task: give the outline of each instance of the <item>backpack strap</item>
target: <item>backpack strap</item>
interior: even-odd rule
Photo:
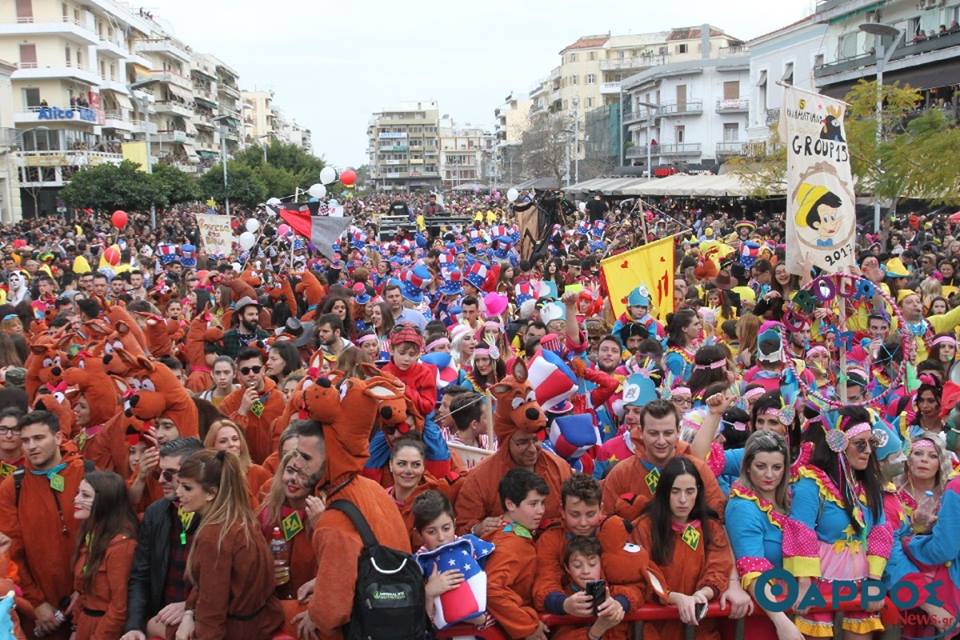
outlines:
[[[368,548],[373,547],[379,544],[377,540],[365,518],[357,507],[352,503],[346,500],[343,499],[332,502],[328,507],[341,511],[350,519],[360,536],[364,547]]]
[[[21,490],[25,473],[25,469],[22,466],[14,471],[12,475],[15,489],[15,506],[19,506]]]

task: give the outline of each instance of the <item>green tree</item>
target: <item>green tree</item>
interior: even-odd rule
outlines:
[[[264,164],[262,163],[252,168],[254,173],[263,183],[267,191],[268,197],[278,196],[283,197],[294,194],[298,186],[301,186],[296,175],[289,170],[284,168],[277,167],[271,164]]]
[[[252,207],[264,201],[267,196],[267,189],[262,180],[249,166],[236,160],[230,160],[227,165],[228,173],[228,188],[226,194],[233,203],[241,204]],[[199,179],[199,187],[202,198],[211,198],[218,202],[223,202],[225,196],[222,165],[216,164]]]
[[[171,165],[163,164],[153,165],[151,178],[158,193],[158,198],[156,205],[163,208],[182,203],[195,201],[201,197],[196,178]]]
[[[767,198],[783,194],[785,190],[786,158],[786,149],[781,142],[777,125],[773,124],[770,128],[770,136],[766,142],[746,143],[743,154],[728,161],[727,167],[740,178],[743,183],[749,187],[751,196],[757,198]]]
[[[78,171],[71,179],[70,183],[61,190],[60,195],[67,205],[75,208],[88,207],[101,210],[126,209],[133,211],[141,211],[149,209],[150,205],[159,201],[161,195],[152,177],[142,172],[137,164],[124,160],[120,165],[103,164]]]
[[[267,160],[264,164],[264,150],[262,146],[250,146],[234,156],[235,160],[259,171],[259,175],[267,186],[269,196],[283,197],[294,194],[297,187],[306,189],[313,184],[320,182],[320,173],[327,163],[322,159],[307,153],[298,145],[284,143],[272,139],[266,150]],[[337,182],[326,186],[330,195],[338,195],[345,188]],[[285,174],[274,170],[283,170]]]

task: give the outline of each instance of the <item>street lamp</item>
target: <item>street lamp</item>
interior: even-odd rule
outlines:
[[[890,59],[897,47],[901,30],[894,26],[877,23],[866,23],[859,26],[860,31],[876,36],[875,48],[877,85],[876,98],[876,129],[875,133],[877,149],[876,164],[877,181],[879,180],[881,165],[879,150],[882,138],[882,101],[883,70],[885,65]],[[875,181],[874,192],[874,233],[880,233],[880,203],[876,192],[877,186]]]
[[[146,165],[145,169],[148,174],[152,173],[152,159],[150,129],[151,124],[149,119],[150,97],[147,93],[136,91],[139,89],[149,87],[158,81],[152,79],[132,83],[128,85],[128,89],[131,95],[137,102],[138,109],[141,111],[145,118],[144,123],[144,132],[146,152]],[[155,204],[151,203],[151,228],[156,229],[156,211]]]
[[[265,143],[261,143],[263,154],[263,163],[266,164],[268,163],[267,148],[268,145]],[[270,139],[272,137],[271,134],[265,134],[257,137],[258,140]]]
[[[223,179],[225,202],[225,214],[230,217],[230,208],[228,192],[228,179],[227,160],[225,136],[226,128],[226,122],[232,119],[230,115],[223,115],[214,119],[219,125],[221,152],[221,161],[223,173]]]
[[[642,101],[636,101],[637,106],[644,106],[647,110],[647,145],[646,143],[647,151],[647,167],[646,167],[648,179],[652,179],[652,151],[650,142],[651,138],[650,134],[655,122],[655,115],[660,106],[653,103]]]

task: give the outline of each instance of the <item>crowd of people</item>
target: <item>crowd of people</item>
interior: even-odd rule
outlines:
[[[879,237],[861,229],[857,266],[841,277],[786,268],[783,215],[720,200],[607,201],[598,193],[580,205],[563,194],[523,194],[514,202],[497,192],[454,195],[369,193],[343,201],[351,228],[329,249],[283,232],[271,208],[238,214],[231,223],[238,237],[248,217],[258,219],[258,244],[220,256],[205,253],[191,208],[168,211],[154,230],[139,212],[120,230],[95,212],[31,219],[0,229],[0,637],[116,640],[244,638],[628,638],[634,616],[649,604],[672,610],[671,619],[646,622],[643,633],[665,640],[732,637],[733,623],[705,615],[714,602],[752,638],[867,638],[894,624],[909,638],[954,636],[960,599],[960,370],[954,371],[960,322],[960,234],[941,215],[894,214]],[[676,235],[672,309],[643,286],[612,302],[603,273],[603,259],[672,233]],[[907,618],[882,597],[864,598],[835,616],[827,603],[838,582],[852,587],[913,585],[921,594]],[[560,210],[531,255],[523,256],[515,212],[539,202]],[[413,230],[382,233],[380,219],[407,215]],[[771,589],[774,570],[794,581],[794,589]],[[758,606],[790,596],[787,607]]]

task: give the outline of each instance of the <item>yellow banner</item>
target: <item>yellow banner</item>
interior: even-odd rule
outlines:
[[[147,157],[146,142],[136,142],[122,143],[121,148],[123,159],[131,161],[138,165],[141,171],[146,171],[147,167]]]
[[[667,314],[674,311],[674,237],[668,237],[608,258],[601,262],[601,269],[606,282],[612,307],[616,317],[620,317],[626,310],[626,299],[630,292],[639,286],[645,287],[650,295],[652,307],[649,312],[665,324]]]

